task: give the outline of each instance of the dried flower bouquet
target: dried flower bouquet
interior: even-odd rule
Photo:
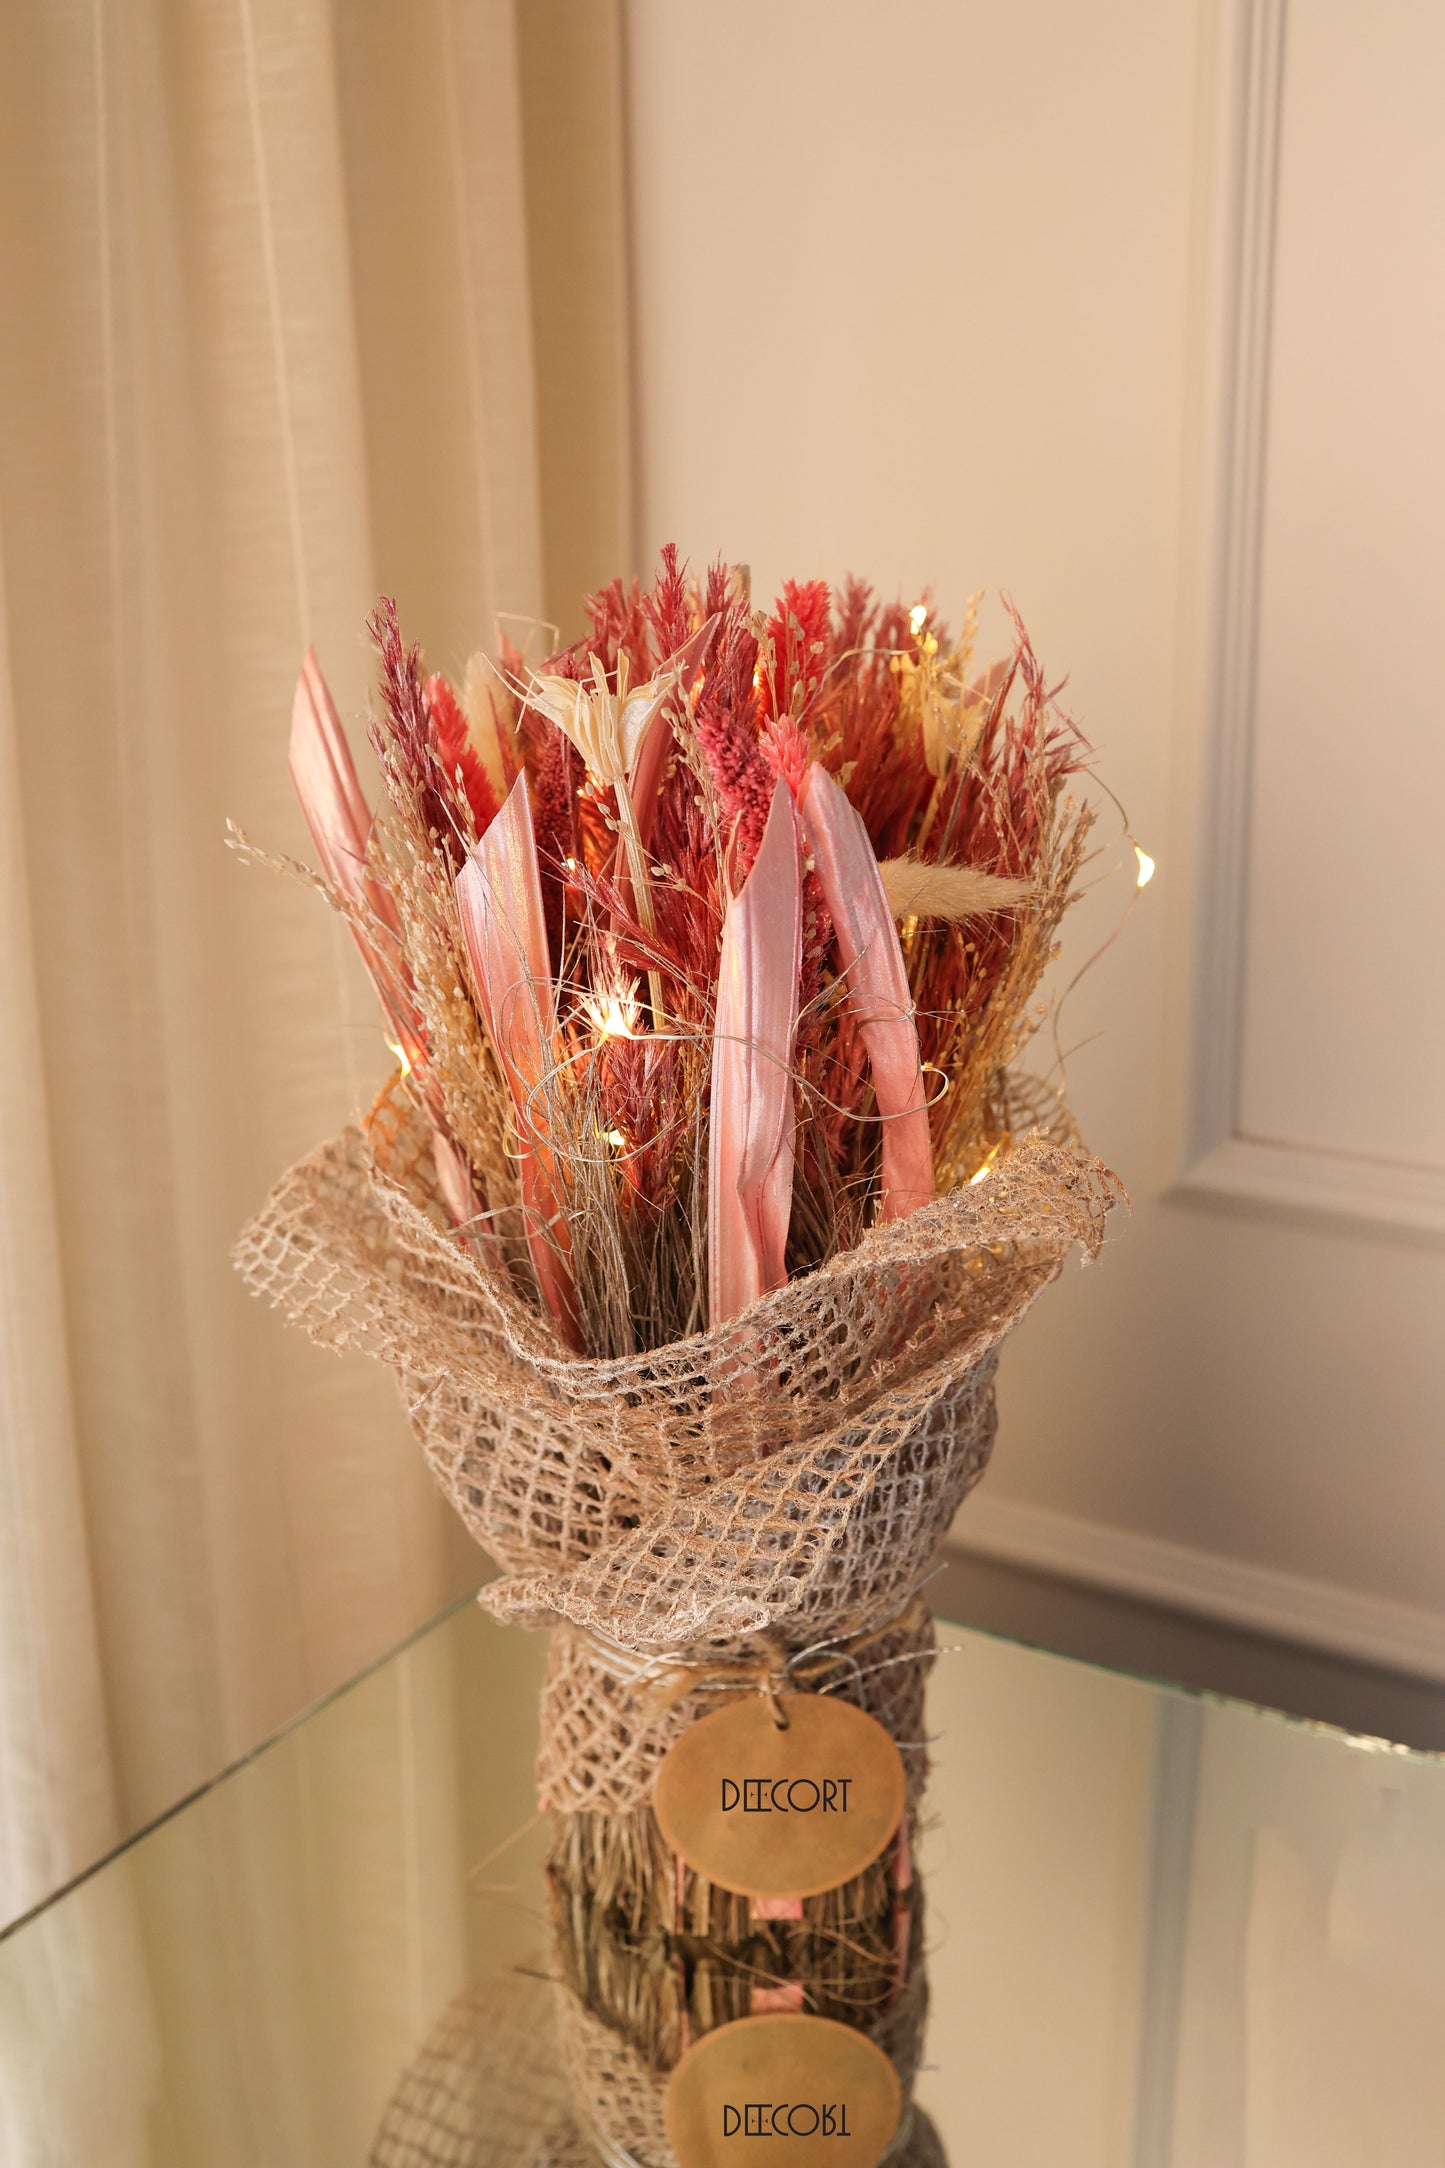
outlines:
[[[1091,814],[1069,791],[1086,755],[1019,626],[1002,663],[975,665],[973,607],[954,637],[929,606],[879,605],[865,584],[788,583],[771,613],[752,610],[746,575],[720,564],[695,583],[670,548],[649,592],[617,580],[590,601],[591,634],[536,664],[506,641],[455,684],[425,672],[386,602],[374,614],[382,697],[370,730],[386,801],[373,820],[314,656],[298,683],[290,760],[329,900],[346,918],[375,985],[399,1066],[368,1117],[288,1173],[240,1243],[240,1269],[321,1342],[364,1345],[397,1370],[430,1463],[464,1520],[506,1570],[483,1596],[498,1615],[556,1628],[543,1709],[542,1792],[572,1822],[553,1859],[559,1917],[622,1917],[599,1893],[626,1887],[656,1968],[644,1991],[628,1965],[560,1937],[580,2098],[630,2099],[626,2157],[668,2159],[649,2085],[687,2039],[748,2005],[738,1948],[697,1929],[728,1914],[703,1884],[652,1887],[651,1781],[672,1740],[731,1689],[802,1682],[856,1701],[913,1746],[932,1629],[916,1588],[990,1448],[998,1344],[1077,1243],[1094,1255],[1118,1185],[1076,1140],[1061,1094],[1024,1079],[1014,1064],[1039,1022],[1039,985],[1081,871]],[[909,1937],[906,1828],[897,1865],[749,1934],[748,1981],[776,1945],[779,1992],[843,1917],[868,1963],[802,1999],[840,1998],[911,2068],[924,1995]],[[909,1767],[911,1819],[924,1776],[920,1751]]]
[[[616,580],[589,604],[593,635],[531,670],[514,647],[472,661],[461,688],[423,670],[385,601],[369,625],[382,659],[382,707],[370,730],[389,801],[374,823],[315,657],[308,654],[296,697],[291,764],[331,902],[347,917],[376,986],[408,1092],[426,1111],[450,1216],[490,1265],[533,1296],[566,1346],[593,1357],[631,1354],[697,1331],[856,1244],[866,1229],[982,1173],[1044,1102],[1009,1074],[1037,1019],[1030,1007],[1079,872],[1091,813],[1062,793],[1086,748],[1049,693],[1021,625],[1012,657],[974,676],[972,607],[956,641],[927,607],[878,606],[865,584],[789,583],[770,617],[749,611],[745,580],[719,565],[698,592],[669,549],[650,594]],[[1067,1113],[1056,1095],[1045,1108],[1053,1132],[1068,1133]]]

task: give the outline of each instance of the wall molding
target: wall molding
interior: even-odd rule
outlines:
[[[950,1541],[955,1549],[1301,1646],[1437,1684],[1445,1684],[1445,1614],[1117,1527],[996,1496],[974,1495],[958,1519]]]
[[[1373,1158],[1365,1154],[1344,1154],[1235,1135],[1225,1139],[1193,1163],[1177,1189],[1194,1200],[1314,1222],[1325,1221],[1394,1238],[1434,1244],[1445,1238],[1445,1172],[1436,1167]]]
[[[1278,185],[1288,0],[1229,0],[1221,14],[1203,414],[1201,591],[1202,847],[1184,1167],[1172,1194],[1249,1211],[1353,1225],[1416,1240],[1445,1240],[1445,1170],[1247,1134],[1240,1117],[1250,838]]]
[[[1202,557],[1203,868],[1194,973],[1196,1008],[1192,1046],[1188,1157],[1197,1161],[1236,1132],[1240,1067],[1262,524],[1285,0],[1237,0],[1223,11],[1209,292],[1202,506],[1205,546]]]

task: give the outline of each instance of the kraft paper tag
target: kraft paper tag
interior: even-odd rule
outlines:
[[[787,1728],[779,1727],[771,1701],[760,1695],[746,1695],[688,1727],[668,1751],[657,1774],[654,1799],[657,1820],[667,1842],[695,1871],[729,1890],[755,1898],[812,1896],[839,1886],[867,1867],[888,1845],[903,1817],[906,1787],[901,1755],[887,1731],[868,1714],[835,1697],[795,1692],[779,1697]]]
[[[901,2111],[901,2087],[887,2054],[861,2033],[833,2020],[797,2015],[745,2017],[704,2035],[687,2050],[672,2074],[664,2106],[667,2136],[682,2168],[722,2168],[742,2160],[751,2168],[801,2168],[824,2159],[835,2168],[875,2168],[895,2135]]]

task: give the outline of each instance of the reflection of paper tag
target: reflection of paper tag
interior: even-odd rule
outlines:
[[[665,1756],[656,1779],[654,1810],[666,1841],[696,1872],[730,1890],[758,1898],[813,1895],[837,1887],[859,1873],[883,1851],[899,1826],[905,1806],[905,1777],[899,1750],[881,1724],[864,1712],[836,1697],[797,1693],[780,1697],[787,1728],[779,1726],[771,1700],[756,1694],[743,1696],[684,1730]]]
[[[665,2108],[667,2135],[682,2168],[719,2168],[740,2160],[755,2168],[826,2161],[836,2168],[875,2168],[895,2134],[901,2109],[901,2089],[895,2068],[881,2049],[861,2033],[833,2020],[800,2015],[743,2018],[702,2036],[681,2058],[669,2083]]]

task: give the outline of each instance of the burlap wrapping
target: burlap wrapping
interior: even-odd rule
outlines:
[[[912,1599],[963,1498],[982,1473],[993,1439],[997,1348],[1077,1243],[1094,1257],[1119,1186],[1097,1159],[1034,1134],[1003,1155],[982,1181],[938,1198],[712,1331],[625,1359],[572,1358],[527,1299],[452,1233],[438,1204],[426,1123],[391,1089],[370,1116],[288,1172],[237,1246],[243,1277],[322,1344],[366,1349],[396,1370],[429,1465],[471,1532],[504,1569],[481,1599],[499,1618],[556,1629],[544,1698],[539,1778],[552,1807],[603,1832],[599,1856],[626,1859],[628,1818],[643,1817],[657,1763],[676,1734],[717,1700],[822,1651],[841,1667],[825,1688],[871,1709],[909,1751],[911,1820],[923,1774],[920,1701],[932,1634]],[[562,1984],[562,2038],[577,2116],[506,2156],[535,2168],[577,2160],[577,2128],[646,2168],[673,2168],[660,2123],[666,2074],[698,2012],[653,1994],[649,2023],[627,2024],[617,2006],[631,1962],[642,2001],[657,1985],[640,1968],[683,1961],[622,1950],[618,1993],[600,1991],[595,1965],[580,1996]],[[909,2100],[926,1997],[916,1939],[905,1991],[869,1972],[856,2019],[895,2055]],[[910,2108],[889,2164],[937,2159],[936,2142]],[[398,2152],[389,2136],[377,2162],[492,2160],[498,2153]],[[589,1964],[607,1941],[596,1905],[583,1921]],[[899,1892],[888,1888],[876,1908],[880,1934]],[[812,2005],[824,1999],[804,1960],[799,1966]]]
[[[986,1180],[942,1196],[710,1332],[623,1359],[585,1360],[567,1356],[536,1309],[440,1223],[424,1122],[389,1098],[367,1128],[353,1126],[287,1173],[237,1245],[242,1276],[321,1343],[369,1350],[399,1373],[418,1436],[441,1486],[475,1536],[506,1570],[482,1598],[495,1615],[538,1627],[565,1619],[631,1651],[713,1651],[771,1631],[796,1649],[859,1632],[902,1610],[990,1450],[996,1349],[1077,1243],[1094,1256],[1117,1185],[1098,1160],[1033,1135],[1002,1157]],[[601,1739],[576,1741],[571,1756],[610,1752]]]
[[[852,1702],[882,1723],[903,1751],[911,1809],[916,1810],[928,1770],[923,1733],[923,1698],[935,1639],[932,1615],[922,1598],[914,1598],[896,1619],[801,1659],[781,1641],[742,1640],[674,1669],[666,1660],[640,1661],[563,1620],[553,1632],[542,1693],[538,1777],[542,1803],[565,1813],[629,1814],[648,1800],[658,1765],[672,1743],[695,1720],[721,1706],[730,1695],[767,1686],[834,1693]]]

